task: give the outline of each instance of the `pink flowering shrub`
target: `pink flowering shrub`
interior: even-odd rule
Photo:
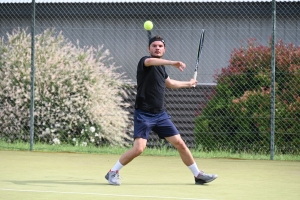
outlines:
[[[53,30],[47,30],[41,34],[35,36],[35,90],[34,94],[35,104],[34,114],[35,118],[34,124],[35,140],[52,144],[68,143],[90,145],[100,145],[104,144],[119,145],[124,145],[129,137],[125,130],[128,124],[128,112],[123,108],[127,107],[122,98],[126,96],[124,76],[115,71],[116,67],[112,61],[109,51],[100,46],[96,48],[92,47],[86,47],[82,48],[69,42],[61,33],[57,33]],[[0,135],[1,139],[11,142],[18,140],[29,141],[30,99],[31,43],[31,36],[24,30],[14,30],[5,42],[3,37],[0,42]]]
[[[195,135],[197,144],[209,150],[222,149],[237,151],[269,152],[270,139],[271,93],[271,47],[261,45],[254,39],[250,39],[247,45],[233,50],[228,67],[224,68],[216,76],[217,84],[213,95],[209,97],[210,100],[200,115],[196,119]],[[276,151],[283,153],[299,153],[300,139],[300,47],[293,44],[284,44],[281,40],[276,44],[275,107],[275,135]]]

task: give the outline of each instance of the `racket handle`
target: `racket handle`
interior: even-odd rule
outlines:
[[[196,81],[197,75],[197,71],[195,71],[194,74],[193,79],[195,79]],[[196,85],[193,85],[193,87],[196,87]]]
[[[197,75],[197,71],[195,71],[194,74],[193,79],[195,79],[196,81]]]
[[[150,40],[152,36],[151,31],[147,31],[148,39],[149,40]]]

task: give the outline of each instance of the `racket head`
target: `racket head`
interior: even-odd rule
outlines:
[[[196,71],[198,70],[199,62],[203,47],[205,32],[205,31],[203,28],[200,36],[198,50],[197,54],[197,58],[196,62],[195,71]]]
[[[194,79],[196,80],[197,79],[197,75],[199,64],[199,62],[202,51],[204,40],[205,33],[205,29],[202,29],[199,41],[199,43],[196,62],[194,73],[193,78]]]

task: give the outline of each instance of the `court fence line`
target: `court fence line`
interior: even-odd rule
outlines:
[[[0,15],[0,68],[1,72],[0,93],[0,139],[8,142],[21,141],[30,142],[30,150],[34,150],[34,142],[42,142],[55,145],[66,143],[81,146],[121,145],[126,146],[132,145],[134,99],[136,91],[136,66],[139,59],[147,53],[147,33],[143,28],[144,21],[150,20],[155,24],[151,34],[163,36],[166,42],[166,59],[181,60],[187,64],[187,69],[182,73],[168,66],[167,73],[171,78],[179,80],[189,80],[193,75],[198,43],[201,30],[205,28],[206,34],[198,74],[198,84],[196,88],[175,90],[167,89],[165,97],[166,103],[165,107],[189,147],[205,151],[219,151],[242,152],[270,154],[270,159],[274,159],[275,153],[288,154],[298,154],[300,150],[300,125],[299,121],[300,101],[300,75],[300,46],[299,42],[300,24],[300,1],[238,1],[232,2],[222,1],[192,2],[186,1],[170,2],[166,1],[150,2],[139,1],[129,2],[88,2],[46,1],[25,1],[21,2],[7,1],[1,2]],[[161,147],[169,144],[152,134],[147,144],[151,147]]]

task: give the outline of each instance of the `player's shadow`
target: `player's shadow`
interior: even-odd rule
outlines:
[[[68,180],[21,180],[23,181],[17,180],[7,180],[4,182],[10,182],[17,185],[36,185],[52,187],[54,185],[76,185],[87,186],[106,185],[106,183],[92,182],[87,181],[89,180],[79,180],[75,181],[73,179],[72,181]]]

